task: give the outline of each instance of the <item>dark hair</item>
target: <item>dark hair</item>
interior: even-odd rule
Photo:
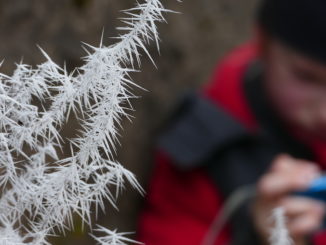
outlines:
[[[270,35],[278,39],[288,46],[304,54],[320,61],[326,64],[326,0],[262,0],[261,4],[258,10],[257,17],[258,24]]]

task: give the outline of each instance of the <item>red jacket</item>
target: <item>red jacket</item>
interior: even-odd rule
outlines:
[[[200,245],[216,214],[221,208],[224,201],[218,190],[206,173],[201,167],[188,171],[183,171],[175,167],[170,156],[164,152],[160,151],[156,155],[155,161],[156,165],[149,188],[145,207],[140,219],[138,232],[140,241],[148,245],[178,245],[182,244],[191,245]],[[241,83],[248,65],[257,57],[257,47],[252,43],[248,43],[238,48],[229,55],[220,63],[214,73],[212,81],[202,92],[205,96],[215,103],[237,120],[249,130],[256,130],[259,125],[245,97]],[[319,144],[312,147],[318,161],[322,163],[326,162],[325,152],[326,146]],[[228,244],[232,236],[230,231],[227,226],[216,241],[216,245]],[[314,237],[315,244],[326,244],[326,236],[322,234]]]

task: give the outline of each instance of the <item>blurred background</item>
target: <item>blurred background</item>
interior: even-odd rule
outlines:
[[[161,38],[161,56],[156,50],[155,45],[150,46],[149,50],[156,63],[158,69],[144,56],[142,62],[141,73],[133,74],[135,81],[149,91],[147,92],[137,89],[133,92],[142,98],[132,101],[135,109],[133,123],[125,121],[117,159],[130,170],[135,173],[142,186],[146,189],[152,168],[152,150],[156,136],[165,120],[172,111],[178,97],[183,91],[198,88],[209,80],[212,70],[221,57],[237,45],[249,39],[252,33],[252,26],[254,11],[258,0],[185,0],[181,3],[175,0],[165,0],[161,2],[168,8],[181,13],[179,14],[166,14],[167,24],[159,24],[159,30]],[[99,44],[102,30],[104,27],[104,42],[107,46],[115,41],[109,37],[118,36],[115,27],[122,25],[117,18],[122,16],[120,11],[134,6],[135,0],[0,0],[0,59],[6,60],[0,71],[9,74],[13,72],[15,62],[23,62],[34,65],[44,61],[35,44],[40,45],[58,64],[63,65],[65,61],[69,70],[82,64],[81,57],[85,55],[81,45],[81,41],[95,46]],[[118,205],[119,211],[114,210],[107,205],[106,215],[100,214],[98,223],[112,229],[116,228],[120,231],[135,231],[138,215],[144,199],[140,194],[127,187],[126,191],[121,195]],[[59,238],[53,239],[53,244],[94,244],[93,240],[85,236],[77,220],[76,230],[70,234],[65,239]],[[68,137],[72,129],[68,127],[63,130]]]

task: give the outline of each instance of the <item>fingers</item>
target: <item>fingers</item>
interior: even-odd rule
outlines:
[[[276,159],[272,165],[271,171],[262,178],[258,185],[258,191],[260,196],[264,198],[271,199],[277,198],[279,196],[285,195],[291,192],[303,190],[307,189],[313,180],[320,176],[320,171],[316,164],[307,161],[294,159],[286,155],[281,155]]]
[[[284,208],[285,212],[285,216],[287,217],[287,226],[289,232],[293,238],[297,237],[301,237],[314,231],[318,229],[322,224],[326,209],[324,203],[316,201],[311,199],[299,197],[291,197],[285,198],[279,204]]]
[[[259,184],[258,188],[260,193],[262,197],[269,199],[273,199],[279,196],[285,195],[291,192],[297,191],[304,190],[308,188],[312,181],[318,177],[319,173],[314,171],[298,171],[287,175],[279,174],[270,174],[264,177]]]
[[[319,215],[317,216],[322,215],[325,213],[325,204],[322,202],[317,201],[309,198],[299,197],[287,197],[283,199],[279,202],[279,206],[282,206],[284,209],[286,214],[289,218],[303,214],[309,213]]]
[[[318,216],[313,216],[308,214],[297,217],[294,221],[288,223],[288,229],[289,233],[293,239],[298,239],[296,238],[307,236],[308,234],[312,234],[314,231],[318,230],[321,226],[323,221],[322,217]]]
[[[308,160],[296,159],[294,158],[289,155],[285,154],[280,154],[280,155],[276,157],[272,164],[271,171],[274,172],[290,172],[294,170],[299,165],[302,167],[313,170],[319,170],[319,168],[314,162],[306,161]]]

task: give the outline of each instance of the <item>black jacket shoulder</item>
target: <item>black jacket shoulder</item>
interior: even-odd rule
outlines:
[[[203,96],[195,93],[192,93],[185,96],[182,100],[172,118],[160,137],[158,143],[160,148],[168,154],[179,168],[186,169],[191,169],[202,165],[206,160],[220,149],[224,148],[228,145],[251,136],[247,129],[215,104]]]

